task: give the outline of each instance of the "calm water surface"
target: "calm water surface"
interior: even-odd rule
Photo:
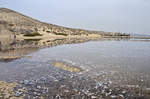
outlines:
[[[54,72],[50,69],[52,61],[63,61],[71,64],[78,67],[81,67],[83,70],[82,74],[92,76],[101,74],[101,72],[106,71],[112,72],[117,71],[121,72],[122,73],[133,74],[135,78],[140,76],[143,78],[139,78],[145,80],[144,84],[148,84],[149,82],[150,74],[149,76],[150,64],[150,41],[126,40],[117,41],[113,40],[104,40],[100,41],[91,41],[86,43],[76,44],[69,44],[58,46],[55,47],[42,49],[27,56],[32,56],[29,58],[24,58],[5,63],[4,62],[0,62],[0,80],[10,80],[25,79],[25,77],[29,78],[30,80],[30,77],[37,78],[41,76],[46,75],[50,72]],[[130,77],[130,74],[125,76]],[[138,74],[142,74],[143,75],[138,75]]]
[[[27,61],[35,62],[37,61],[46,62],[47,62],[51,60],[62,60],[67,62],[72,63],[85,69],[92,69],[94,68],[99,71],[100,69],[114,68],[128,68],[132,70],[145,71],[150,70],[150,42],[142,41],[136,41],[132,40],[134,41],[93,41],[85,43],[80,44],[64,45],[51,48],[46,48],[32,54],[31,53],[32,58]]]

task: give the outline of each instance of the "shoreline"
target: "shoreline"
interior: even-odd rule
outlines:
[[[5,43],[7,43],[9,44],[6,44],[8,47],[8,49],[1,50],[0,53],[0,61],[5,62],[5,61],[9,61],[17,59],[24,57],[24,56],[36,51],[40,49],[45,48],[52,47],[65,44],[71,44],[82,43],[90,41],[100,40],[111,39],[109,40],[114,39],[120,40],[125,39],[125,40],[128,39],[150,39],[150,38],[146,37],[136,37],[120,36],[104,36],[93,34],[89,35],[78,36],[62,36],[52,35],[41,37],[27,37],[17,36],[16,42],[17,40],[17,42],[15,46],[14,45],[10,45],[10,43],[7,42],[10,40],[8,39],[9,40]],[[9,37],[7,36],[5,36],[5,39]],[[14,40],[10,41],[10,42],[14,42],[12,41]],[[1,39],[2,37],[2,36],[0,37]]]
[[[41,37],[27,37],[17,36],[16,43],[16,45],[12,45],[10,44],[14,41],[12,40],[6,39],[10,37],[11,36],[4,36],[6,37],[1,36],[0,38],[4,38],[2,39],[0,39],[1,43],[0,57],[0,61],[6,61],[21,58],[28,54],[38,50],[44,48],[52,47],[65,44],[71,44],[87,42],[91,40],[96,40],[101,39],[101,36],[100,35],[96,36],[98,35],[83,36],[79,37],[81,36],[64,36],[49,35],[49,36],[45,37],[47,36]],[[10,39],[12,39],[11,37]]]

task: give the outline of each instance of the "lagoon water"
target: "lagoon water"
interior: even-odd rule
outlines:
[[[132,80],[139,78],[139,80],[144,81],[143,84],[145,86],[149,86],[150,72],[149,74],[150,68],[150,41],[148,40],[100,40],[98,41],[92,41],[84,43],[76,44],[67,44],[54,47],[50,48],[45,48],[33,53],[29,54],[28,56],[30,56],[31,57],[18,59],[11,62],[0,62],[0,80],[16,81],[19,80],[37,78],[48,74],[54,72],[54,69],[51,69],[52,65],[51,65],[53,61],[60,61],[71,64],[74,66],[80,67],[83,71],[82,74],[84,74],[93,77],[96,75],[100,75],[103,72],[116,72],[123,73],[126,77],[124,78],[127,78],[133,82]]]
[[[127,40],[123,40],[119,41],[115,40],[105,40],[101,41],[91,41],[86,43],[76,44],[67,44],[51,48],[42,49],[39,51],[32,54],[31,53],[32,58],[28,60],[33,61],[49,62],[48,61],[52,60],[65,61],[76,65],[85,69],[96,69],[102,70],[100,69],[115,68],[127,68],[131,70],[135,70],[144,71],[150,70],[150,43],[149,41]]]

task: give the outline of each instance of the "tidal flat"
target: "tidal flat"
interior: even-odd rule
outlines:
[[[7,97],[11,99],[15,98],[36,99],[135,99],[150,99],[150,72],[149,74],[150,66],[150,41],[146,40],[124,39],[100,39],[102,40],[91,41],[83,43],[71,44],[65,44],[48,48],[36,49],[35,50],[27,49],[23,51],[18,51],[14,52],[10,51],[9,54],[14,53],[20,53],[23,57],[18,58],[14,60],[8,61],[4,61],[0,62],[0,85],[5,84],[10,85],[11,95],[7,96]],[[0,92],[6,94],[7,90],[1,90],[5,89],[4,86],[0,86]],[[0,94],[3,99],[6,95],[2,95]]]

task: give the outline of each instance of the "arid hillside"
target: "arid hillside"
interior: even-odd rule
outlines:
[[[42,22],[41,22],[30,17],[24,15],[15,11],[5,8],[0,8],[0,39],[1,47],[0,49],[8,49],[12,48],[12,44],[17,44],[17,48],[18,47],[26,45],[30,45],[31,47],[31,44],[41,46],[49,46],[62,44],[67,43],[84,42],[90,40],[97,39],[105,37],[120,37],[128,36],[130,35],[118,33],[112,32],[95,31],[91,31],[82,29],[76,29],[59,26]],[[14,40],[14,36],[15,34],[17,38],[15,39]]]
[[[8,34],[10,32],[14,32],[18,34],[28,34],[38,32],[42,32],[40,31],[44,32],[58,34],[66,35],[71,34],[69,35],[87,34],[95,32],[93,31],[88,31],[79,29],[75,29],[67,28],[59,26],[54,25],[41,22],[37,20],[31,18],[27,16],[24,16],[24,15],[12,10],[5,8],[0,8],[0,34]]]
[[[0,34],[8,34],[14,32],[12,33],[23,34],[28,34],[37,32],[42,33],[42,32],[51,33],[58,35],[60,34],[61,35],[79,35],[84,34],[97,33],[103,35],[116,35],[116,34],[118,35],[119,33],[108,33],[101,31],[97,32],[99,31],[91,31],[80,29],[75,29],[63,27],[51,24],[45,23],[39,21],[24,15],[15,11],[5,8],[0,8]]]

